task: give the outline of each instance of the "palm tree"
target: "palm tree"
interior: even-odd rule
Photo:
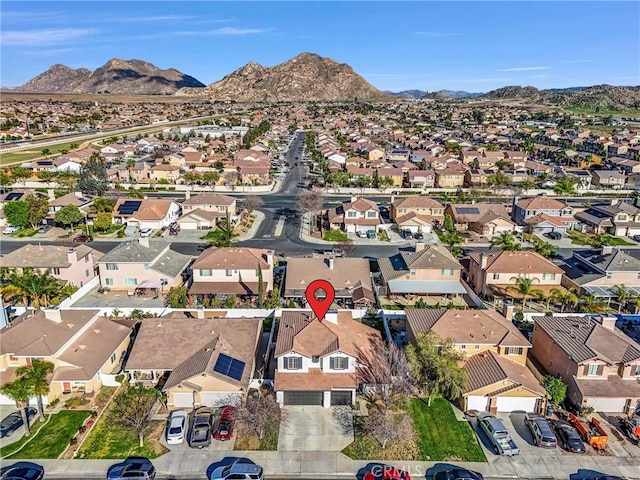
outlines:
[[[507,251],[516,251],[521,250],[521,245],[516,240],[512,232],[502,232],[496,237],[491,241],[491,247],[498,246],[500,250]]]
[[[534,281],[540,282],[538,278],[515,277],[511,277],[510,281],[515,281],[516,286],[510,286],[506,288],[510,289],[515,290],[522,295],[522,310],[524,311],[526,303],[527,296],[541,296],[545,293],[541,290],[534,288]]]
[[[570,305],[574,307],[577,306],[579,300],[573,289],[565,290],[557,289],[555,288],[550,291],[551,294],[549,298],[555,303],[559,303],[561,307],[560,313],[564,313],[566,306]]]
[[[535,244],[534,251],[537,253],[545,257],[549,258],[557,256],[558,249],[554,246],[547,242],[540,241]]]
[[[602,313],[606,310],[606,306],[601,298],[595,296],[595,294],[591,292],[581,295],[579,299],[582,303],[580,310],[586,313]]]
[[[3,298],[8,299],[20,299],[27,307],[32,305],[37,308],[41,306],[48,306],[52,298],[59,294],[64,285],[57,279],[51,276],[50,270],[46,270],[43,274],[36,272],[32,267],[25,267],[21,274],[14,272],[10,274],[6,285],[0,288]]]
[[[21,413],[22,419],[26,434],[26,436],[30,435],[30,428],[26,408],[30,399],[33,395],[33,385],[24,378],[18,378],[13,382],[1,388],[0,391],[1,392],[14,400]]]
[[[48,395],[49,391],[49,384],[47,379],[54,369],[53,363],[33,358],[31,366],[21,366],[16,369],[16,374],[30,383],[37,400],[40,419],[44,422],[44,411],[42,399],[42,395]]]
[[[613,288],[615,292],[615,297],[618,304],[618,313],[621,313],[623,307],[626,303],[626,301],[631,299],[632,295],[626,288],[624,284],[619,285],[614,285]]]

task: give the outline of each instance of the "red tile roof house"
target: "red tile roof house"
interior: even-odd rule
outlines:
[[[136,226],[141,229],[146,228],[151,228],[157,230],[168,226],[172,223],[177,220],[181,212],[181,208],[179,204],[171,200],[161,199],[143,199],[121,198],[116,203],[112,212],[114,224],[125,224],[129,226]]]
[[[390,201],[390,217],[400,227],[416,232],[431,232],[431,227],[434,225],[438,226],[444,219],[444,206],[437,201],[427,196],[419,195],[421,196],[397,197],[391,196]]]
[[[361,355],[360,351],[369,352],[373,341],[380,338],[380,332],[353,319],[351,313],[347,311],[326,313],[324,320],[320,321],[311,312],[301,311],[283,311],[279,324],[278,333],[274,355],[277,362],[274,385],[278,402],[282,405],[314,405],[328,407],[338,405],[353,405],[358,384],[356,373]]]
[[[186,229],[208,229],[216,226],[219,221],[229,215],[231,220],[236,220],[236,198],[225,195],[214,193],[206,193],[193,196],[187,190],[185,199],[182,205],[182,209],[183,215],[178,220],[180,227]]]
[[[363,198],[353,197],[350,202],[346,202],[339,206],[327,211],[328,222],[331,229],[339,229],[347,232],[354,233],[361,231],[365,232],[369,230],[379,231],[379,226],[383,223],[378,210],[377,202]]]

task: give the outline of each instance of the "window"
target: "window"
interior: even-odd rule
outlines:
[[[612,277],[612,272],[606,272],[606,277],[607,279],[611,279]]]
[[[302,368],[302,357],[285,357],[284,360],[284,368],[288,370],[298,370]]]
[[[353,211],[349,211],[348,213],[347,211],[347,217],[350,218],[356,218],[357,216],[357,212]]]
[[[83,258],[85,259],[85,263],[88,263],[89,261],[89,255],[87,255]]]
[[[371,211],[370,211],[366,213],[367,218],[377,218],[377,212]]]
[[[114,282],[113,283],[113,278],[105,278],[105,285],[109,286],[113,286]]]
[[[498,280],[500,278],[500,274],[498,273],[494,273],[492,278],[495,280]]]
[[[521,347],[507,347],[506,352],[507,355],[522,355],[523,351],[523,348]]]
[[[453,276],[454,274],[454,270],[452,269],[442,269],[442,276]]]
[[[89,277],[90,273],[88,269],[86,269],[85,272],[85,276],[88,277]]]
[[[256,277],[258,277],[260,274],[260,270],[258,269],[256,269],[255,272]]]
[[[149,270],[149,265],[150,264],[146,263],[144,265],[144,270]]]
[[[346,357],[331,357],[330,360],[330,368],[334,370],[344,370],[348,368],[348,358]]]
[[[109,270],[118,270],[118,265],[114,263],[107,263],[106,265],[106,269]]]
[[[59,275],[60,273],[60,269],[58,267],[54,267],[53,269],[52,267],[52,273],[55,275]]]
[[[632,365],[631,368],[631,375],[634,376],[640,376],[640,364],[636,364],[638,365]]]
[[[313,356],[312,357],[312,363],[319,363],[319,356],[315,355]]]
[[[9,360],[14,362],[19,360],[18,359],[18,358],[12,355],[10,355],[9,358]]]
[[[210,269],[200,269],[200,276],[204,276],[208,277],[212,276],[212,270]]]
[[[410,269],[410,274],[413,276],[417,275],[416,274],[416,269]]]
[[[137,278],[125,278],[125,285],[128,286],[136,286],[138,283]]]
[[[475,344],[477,345],[474,345],[474,350],[478,350],[480,349],[480,345],[479,344]]]
[[[467,346],[466,344],[461,344],[460,347],[461,350],[466,350]]]
[[[555,280],[556,274],[552,274],[554,273],[550,274],[543,274],[543,280]]]
[[[627,215],[625,214],[620,214],[618,218],[619,221],[626,221],[627,219]]]
[[[598,374],[598,369],[599,365],[594,363],[590,363],[589,365],[588,363],[587,374],[589,376],[597,376]]]
[[[225,272],[225,276],[230,277],[228,276],[232,276],[232,270],[228,269],[226,269]]]
[[[115,362],[116,358],[116,353],[114,352],[110,358],[111,363]]]

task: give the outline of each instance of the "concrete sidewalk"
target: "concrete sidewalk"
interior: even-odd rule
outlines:
[[[265,477],[285,477],[311,479],[334,478],[355,478],[357,472],[374,461],[355,461],[338,452],[275,452],[243,451],[223,452],[207,450],[183,450],[170,452],[153,461],[158,471],[159,478],[204,478],[205,474],[211,467],[229,457],[245,457],[264,467]],[[540,479],[566,480],[580,470],[590,470],[631,479],[640,479],[640,458],[626,457],[612,457],[592,455],[570,455],[562,453],[553,456],[533,455],[524,455],[512,457],[494,457],[491,461],[483,463],[454,463],[479,472],[487,478]],[[35,460],[44,467],[47,478],[63,479],[74,478],[103,478],[109,467],[119,461],[116,460]],[[435,462],[385,461],[376,463],[391,464],[410,473],[413,478],[424,477],[426,471],[436,465],[450,462]]]

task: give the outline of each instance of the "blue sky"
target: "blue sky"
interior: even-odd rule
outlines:
[[[3,0],[0,14],[1,86],[19,86],[56,63],[93,70],[112,58],[141,59],[163,68],[173,67],[209,85],[250,61],[273,67],[303,52],[313,52],[347,64],[379,89],[396,91],[408,89],[486,91],[506,85],[530,85],[540,88],[581,86],[605,83],[616,85],[640,85],[640,3],[636,1],[620,2],[479,2],[335,2],[264,2],[156,1],[152,2],[110,1],[39,2]]]

